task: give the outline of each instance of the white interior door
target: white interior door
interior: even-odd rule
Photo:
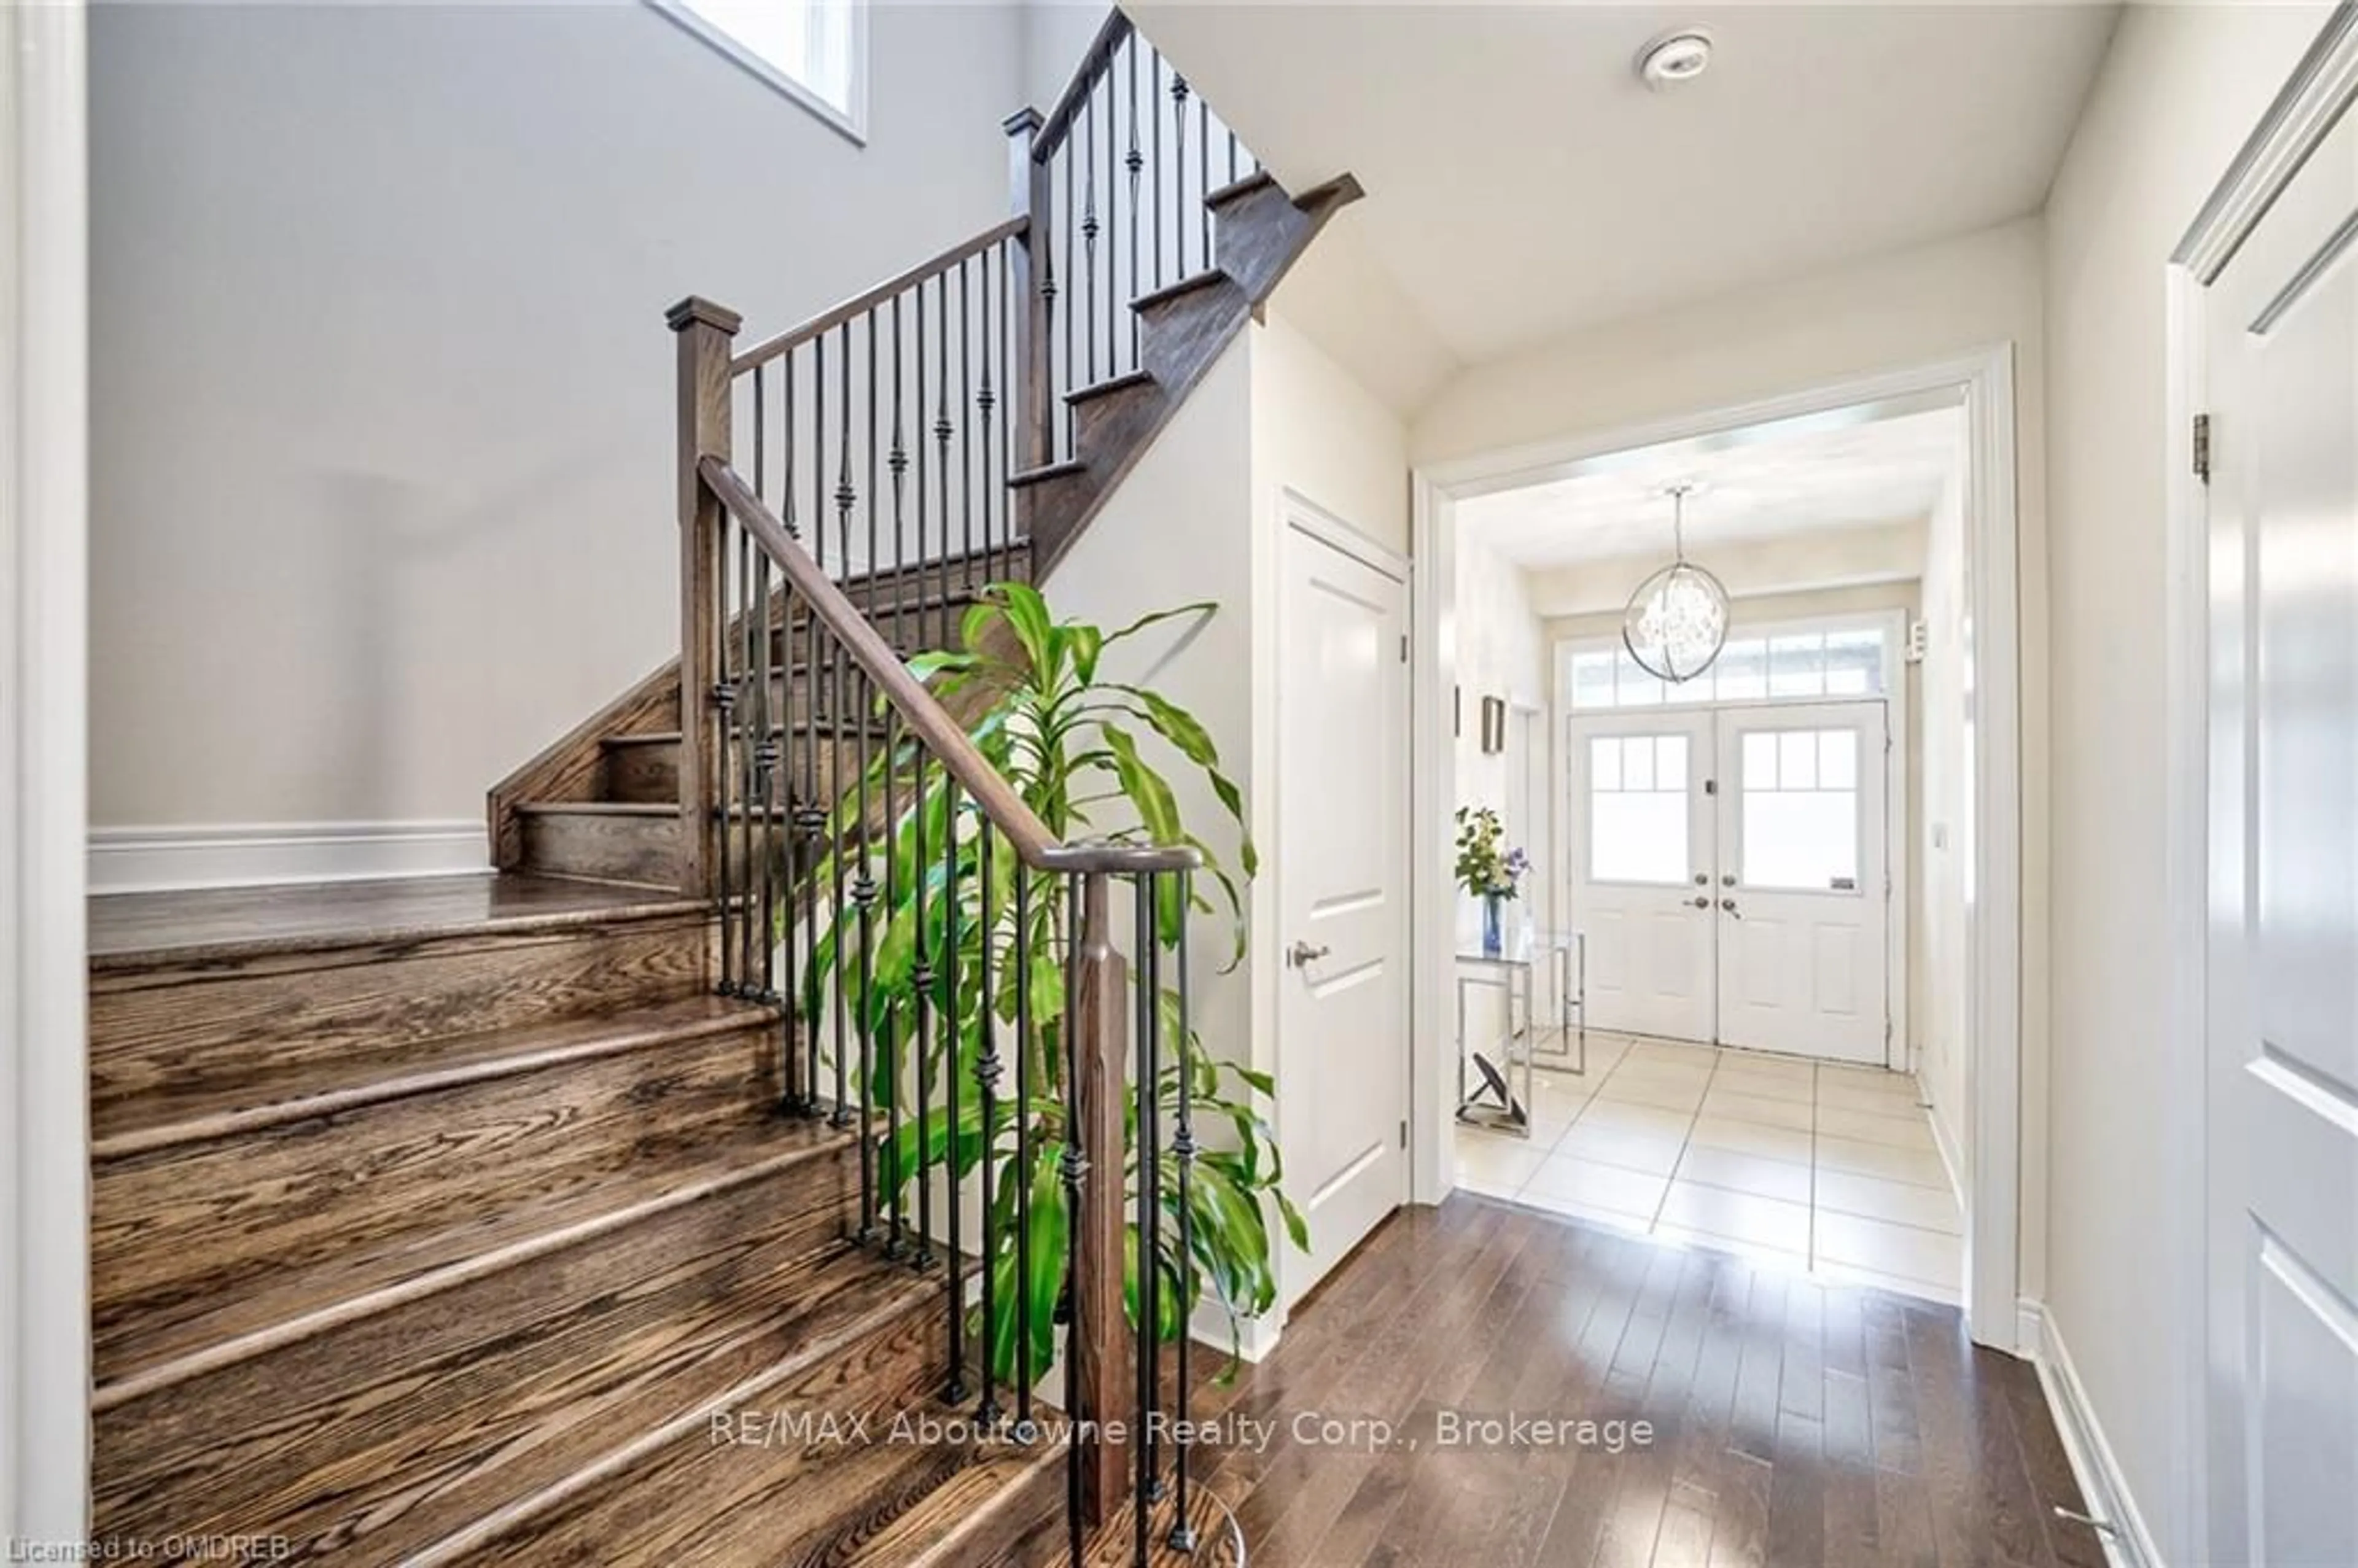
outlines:
[[[1723,1044],[1881,1065],[1887,1052],[1887,804],[1885,706],[1880,700],[1723,709],[1717,715],[1718,1040]]]
[[[1279,708],[1282,857],[1276,858],[1286,966],[1281,983],[1279,1098],[1290,1185],[1303,1204],[1313,1242],[1309,1268],[1287,1270],[1287,1298],[1298,1297],[1406,1198],[1409,1170],[1405,1143],[1410,1074],[1408,997],[1408,775],[1407,588],[1398,576],[1339,547],[1301,519],[1292,520],[1282,541]]]
[[[1597,1028],[1700,1041],[1714,1037],[1713,818],[1707,789],[1713,741],[1712,718],[1707,711],[1605,715],[1574,719],[1569,726],[1572,907],[1587,935],[1587,1022]]]
[[[2209,290],[2204,307],[2212,433],[2207,1081],[2209,1560],[2219,1563],[2317,1564],[2358,1561],[2358,119],[2344,119],[2272,206]]]

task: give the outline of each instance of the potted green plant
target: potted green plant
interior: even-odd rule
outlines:
[[[1068,1100],[1062,1038],[1065,962],[1072,940],[1066,900],[1038,888],[1019,917],[1012,847],[932,766],[919,790],[914,751],[878,759],[866,796],[872,808],[890,768],[900,808],[871,858],[870,881],[895,891],[870,911],[873,974],[862,979],[854,939],[838,946],[834,933],[857,931],[857,917],[830,921],[804,988],[803,1007],[815,1018],[827,986],[839,989],[873,1045],[873,1080],[859,1089],[882,1108],[903,1073],[971,1085],[987,1033],[1024,1061],[1009,1068],[989,1127],[973,1095],[964,1096],[956,1127],[940,1103],[921,1119],[908,1113],[876,1142],[878,1191],[904,1191],[945,1170],[988,1175],[991,1320],[974,1325],[1001,1380],[1051,1364],[1069,1218],[1060,1171]],[[1257,869],[1241,796],[1201,722],[1155,690],[1107,678],[1100,665],[1105,651],[1178,616],[1210,617],[1217,607],[1199,603],[1150,614],[1116,631],[1054,618],[1043,595],[1025,583],[990,587],[963,620],[964,651],[925,653],[909,662],[944,702],[967,714],[970,737],[1055,836],[1191,845],[1203,856],[1193,907],[1227,913],[1234,930],[1233,962],[1244,953],[1243,883]],[[1271,1212],[1305,1251],[1307,1225],[1282,1188],[1282,1155],[1267,1117],[1276,1087],[1269,1076],[1214,1054],[1193,1028],[1181,1032],[1175,984],[1158,998],[1172,1055],[1154,1090],[1171,1126],[1184,1073],[1195,1116],[1227,1131],[1196,1157],[1187,1186],[1186,1252],[1182,1257],[1175,1158],[1163,1151],[1157,1338],[1174,1341],[1208,1293],[1227,1314],[1232,1336],[1277,1301]],[[1183,816],[1163,763],[1174,760],[1205,777],[1235,833],[1235,870]],[[1185,916],[1175,880],[1163,878],[1152,939],[1171,951]],[[1131,1083],[1125,1165],[1132,1201],[1141,1191],[1136,1083]],[[1015,1230],[1018,1192],[1028,1192],[1033,1270],[1022,1278]],[[1127,1250],[1129,1314],[1138,1317],[1139,1229],[1133,1217]],[[933,1030],[920,1038],[917,976],[930,973]],[[1032,1008],[1018,1013],[1019,964],[1028,956]],[[978,977],[988,965],[994,1017],[985,1019]],[[1032,1344],[1019,1358],[1019,1323],[1030,1325]],[[833,888],[831,867],[820,866],[814,886]],[[1018,1081],[1035,1086],[1022,1104],[1011,1088]],[[942,868],[946,844],[956,862],[955,877]],[[838,820],[857,812],[851,791]]]
[[[1479,901],[1482,912],[1482,952],[1488,957],[1498,957],[1503,950],[1503,904],[1518,897],[1520,883],[1531,866],[1525,850],[1505,845],[1503,825],[1496,810],[1488,807],[1459,807],[1455,813],[1456,827],[1455,875],[1458,885]]]

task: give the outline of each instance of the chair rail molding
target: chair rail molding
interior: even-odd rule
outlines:
[[[82,838],[85,817],[87,462],[87,145],[85,13],[80,0],[0,9],[0,1539],[62,1546],[86,1538],[89,1518],[90,1382],[85,914]]]

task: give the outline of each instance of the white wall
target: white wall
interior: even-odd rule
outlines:
[[[2052,1224],[2047,1304],[2139,1509],[2171,1561],[2199,1561],[2183,1507],[2200,1454],[2180,1416],[2176,1339],[2195,1303],[2170,1303],[2157,1288],[2174,1245],[2201,1217],[2170,1212],[2170,1169],[2194,1152],[2170,1144],[2159,1049],[2171,983],[2163,916],[2165,747],[2165,485],[2173,436],[2167,424],[2165,263],[2206,197],[2288,75],[2325,14],[2316,5],[2131,7],[2052,190],[2044,253],[2050,321],[2050,414],[2054,750]]]
[[[1925,529],[1921,519],[1698,547],[1694,550],[1736,600],[1915,579],[1924,568]],[[1531,602],[1541,616],[1557,617],[1610,613],[1617,621],[1636,586],[1673,558],[1667,550],[1653,555],[1585,562],[1574,567],[1533,570],[1529,574]]]
[[[1008,210],[1004,116],[1020,99],[1023,14],[1015,5],[874,7],[869,145],[860,147],[647,6],[104,5],[92,13],[92,817],[98,826],[479,820],[486,786],[676,650],[673,346],[661,312],[692,291],[744,311],[749,337],[773,332],[985,226]]]
[[[1420,466],[1683,416],[1860,376],[1945,360],[2009,342],[2015,350],[2017,532],[2022,557],[2021,668],[2044,668],[2047,644],[2043,278],[2045,244],[2042,221],[2030,218],[1913,249],[1689,304],[1674,311],[1604,324],[1459,376],[1412,425],[1412,457]],[[2024,894],[2020,1281],[2026,1294],[2041,1293],[2045,1264],[2047,994],[2048,721],[2044,684],[2027,680],[2022,695]]]
[[[1457,530],[1454,604],[1458,723],[1454,750],[1456,807],[1487,807],[1502,813],[1509,845],[1525,849],[1540,867],[1547,866],[1545,822],[1514,821],[1515,784],[1527,761],[1517,744],[1525,731],[1511,715],[1514,708],[1538,708],[1543,717],[1535,733],[1547,738],[1551,687],[1546,642],[1525,570],[1483,543],[1476,528]],[[1482,749],[1482,709],[1485,698],[1504,699],[1509,709],[1508,749],[1487,754]],[[1552,924],[1547,895],[1553,879],[1541,871],[1527,881],[1522,900],[1509,912],[1511,918],[1530,914],[1542,925]],[[1479,902],[1460,892],[1456,896],[1456,923],[1460,941],[1479,935]],[[1543,813],[1549,803],[1544,794],[1530,806]]]

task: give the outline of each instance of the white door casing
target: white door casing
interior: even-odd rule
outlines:
[[[1715,823],[1708,794],[1714,730],[1708,710],[1650,713],[1622,711],[1573,719],[1567,725],[1570,879],[1575,923],[1586,933],[1586,1022],[1599,1029],[1701,1041],[1713,1038],[1714,957],[1712,841]]]
[[[1882,1065],[1886,1063],[1889,1033],[1887,925],[1889,911],[1886,707],[1880,700],[1722,709],[1716,719],[1717,1040],[1719,1044]]]
[[[1279,806],[1284,852],[1276,875],[1286,968],[1280,980],[1280,1102],[1290,1187],[1303,1205],[1312,1238],[1310,1262],[1286,1272],[1288,1304],[1318,1281],[1408,1195],[1409,989],[1408,667],[1403,658],[1409,611],[1406,582],[1375,551],[1355,552],[1349,532],[1291,502],[1280,550]]]
[[[2244,236],[2200,300],[2212,454],[2208,520],[2208,928],[2205,943],[2205,1474],[2210,1562],[2277,1564],[2358,1563],[2358,121],[2345,119],[2327,135]]]

